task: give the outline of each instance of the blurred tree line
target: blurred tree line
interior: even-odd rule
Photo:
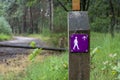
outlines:
[[[0,0],[0,16],[4,16],[9,23],[11,27],[14,34],[29,33],[38,33],[42,32],[43,27],[47,27],[45,28],[49,27],[50,23],[50,12],[51,0]]]
[[[73,0],[0,0],[0,16],[4,16],[4,17],[9,23],[12,29],[12,32],[15,34],[28,33],[41,33],[44,29],[48,29],[52,32],[63,32],[67,31],[67,11],[68,13],[70,9],[71,11],[72,1]],[[117,33],[120,29],[120,0],[81,0],[81,10],[84,11],[88,11],[89,15],[91,30],[98,32],[110,32],[113,37],[114,37],[114,32],[117,31]]]
[[[90,3],[89,10],[88,8],[90,23],[92,24],[90,24],[93,31],[100,32],[110,32],[112,37],[114,37],[114,33],[115,31],[118,32],[120,31],[120,0],[91,0]]]

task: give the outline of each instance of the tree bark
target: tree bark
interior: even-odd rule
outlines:
[[[90,0],[81,0],[81,4],[80,2],[81,6],[81,10],[83,11],[87,11],[89,8],[89,6]]]
[[[87,10],[86,9],[86,0],[83,0],[83,11]]]
[[[110,9],[112,17],[111,15],[111,23],[110,32],[112,37],[116,36],[115,35],[114,32],[115,20],[115,14],[113,4],[112,0],[109,0]]]
[[[31,26],[30,30],[31,28],[30,33],[32,33],[34,32],[33,19],[32,12],[32,8],[30,6],[29,10],[30,16],[30,28]]]
[[[88,11],[90,2],[90,0],[88,0],[87,3],[86,7],[86,11]]]
[[[119,19],[120,15],[120,9],[118,8],[117,16]],[[120,22],[118,18],[116,24],[117,22],[117,24],[118,26]]]
[[[27,32],[26,31],[26,26],[27,28],[26,23],[26,10],[27,10],[25,6],[24,10],[23,21],[23,25],[21,31],[23,33]]]
[[[49,0],[50,12],[50,16],[49,14],[50,18],[50,22],[49,24],[50,28],[50,31],[53,31],[53,0]]]

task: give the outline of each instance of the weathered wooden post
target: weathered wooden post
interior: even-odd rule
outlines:
[[[89,45],[90,39],[89,41],[90,35],[90,30],[89,25],[87,12],[85,11],[77,11],[81,9],[79,8],[77,9],[77,7],[74,8],[74,4],[73,6],[73,10],[75,10],[68,13],[68,23],[69,39],[69,80],[89,80],[90,78],[90,48],[89,50],[90,43]],[[80,3],[78,5],[77,2],[77,1],[80,2],[80,1],[81,0],[73,0],[73,2],[75,1],[76,3],[75,7],[76,6],[79,5],[79,7],[80,7]]]
[[[79,11],[80,9],[80,0],[72,0],[72,10],[76,10]]]

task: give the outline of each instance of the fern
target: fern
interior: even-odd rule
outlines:
[[[34,61],[35,57],[40,53],[42,49],[39,49],[37,48],[33,50],[33,51],[28,57],[30,61]],[[31,47],[36,47],[36,42],[34,41],[33,40],[30,44]]]
[[[35,57],[40,53],[42,49],[35,48],[37,49],[34,49],[32,53],[29,55],[29,59],[30,61],[34,61]]]

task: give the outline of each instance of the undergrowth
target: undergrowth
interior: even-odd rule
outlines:
[[[25,72],[22,72],[18,74],[9,73],[8,75],[0,76],[0,80],[68,80],[68,52],[66,52],[58,56],[56,55],[49,56],[47,57],[42,61],[36,60],[38,61],[32,61],[30,65],[26,68]]]
[[[0,34],[0,41],[9,40],[12,38],[10,35]]]

